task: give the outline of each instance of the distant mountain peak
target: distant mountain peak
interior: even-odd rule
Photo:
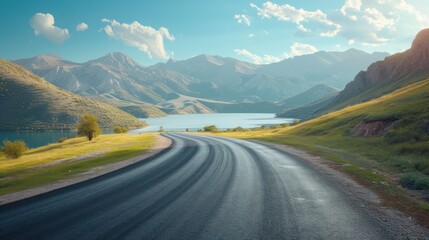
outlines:
[[[71,62],[65,61],[58,57],[53,55],[45,54],[41,54],[34,57],[25,59],[17,60],[16,62],[21,65],[29,69],[46,69],[58,66],[60,66],[68,64],[74,64]]]
[[[121,52],[111,52],[104,56],[95,60],[88,62],[91,63],[100,63],[112,67],[120,69],[140,67],[140,65],[127,55]]]
[[[170,58],[167,62],[167,64],[169,64],[177,62],[177,60]]]

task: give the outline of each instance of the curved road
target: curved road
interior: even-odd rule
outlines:
[[[327,179],[298,160],[288,155],[260,144],[241,140],[213,137],[178,134],[164,134],[173,140],[172,147],[151,158],[120,170],[85,182],[0,207],[0,239],[216,239],[390,239],[393,237],[381,225],[363,212]]]

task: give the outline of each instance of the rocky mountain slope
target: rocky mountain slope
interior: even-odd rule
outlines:
[[[418,33],[409,50],[387,57],[384,61],[380,61],[370,65],[366,71],[361,71],[335,98],[328,99],[318,108],[313,106],[312,112],[307,114],[308,117],[313,117],[328,112],[344,108],[345,107],[368,101],[382,96],[413,83],[427,79],[429,76],[429,29],[425,29]],[[279,114],[281,117],[283,114]]]
[[[84,113],[90,113],[97,116],[101,127],[110,128],[116,125],[125,125],[131,127],[143,127],[145,124],[129,114],[107,104],[83,97],[74,94],[63,90],[55,86],[24,68],[14,63],[0,59],[0,110],[3,114],[0,115],[0,130],[66,129],[74,128],[79,116]],[[50,62],[46,62],[44,66],[49,67]]]
[[[60,88],[85,96],[92,97],[127,110],[129,106],[139,105],[143,108],[150,106],[152,110],[158,105],[182,96],[192,97],[225,102],[251,104],[247,108],[253,103],[278,101],[301,93],[316,85],[334,81],[334,85],[342,86],[341,82],[350,81],[352,75],[367,66],[373,61],[382,59],[386,54],[369,54],[355,50],[350,50],[343,53],[331,53],[321,52],[306,56],[297,57],[278,63],[267,65],[257,65],[230,58],[226,58],[218,56],[202,55],[181,61],[171,60],[148,67],[143,67],[124,54],[116,52],[82,64],[64,60],[54,56],[40,55],[33,58],[17,60],[16,62],[32,71]],[[200,109],[205,107],[194,105],[190,111]],[[310,63],[318,67],[306,68]],[[219,106],[219,109],[229,109],[230,107]],[[319,72],[328,72],[322,76]],[[352,58],[359,64],[353,63]]]

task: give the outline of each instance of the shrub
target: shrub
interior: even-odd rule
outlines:
[[[214,133],[219,132],[219,129],[214,125],[209,125],[211,126],[207,126],[203,127],[203,131],[206,132],[210,132]]]
[[[300,120],[298,119],[294,119],[291,125],[294,126],[292,125],[296,125],[300,123]]]
[[[16,159],[22,156],[27,149],[27,146],[25,142],[21,140],[14,141],[4,140],[3,142],[4,148],[3,146],[3,151],[6,157],[8,158],[12,158]]]
[[[96,137],[101,133],[101,129],[99,127],[97,118],[93,115],[88,114],[84,114],[80,119],[77,126],[78,130],[78,135],[81,136],[86,136],[90,142],[94,137]]]
[[[126,127],[120,126],[115,126],[113,130],[115,134],[116,133],[119,134],[128,132],[130,130]]]
[[[411,172],[413,173],[408,173],[403,175],[400,180],[401,183],[404,187],[415,190],[425,190],[429,189],[429,176],[422,174],[418,172]]]

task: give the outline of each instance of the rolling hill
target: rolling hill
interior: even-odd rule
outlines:
[[[74,128],[76,122],[81,114],[86,113],[90,113],[97,116],[101,127],[110,128],[116,125],[125,125],[131,127],[142,127],[146,124],[127,113],[120,110],[113,106],[73,94],[69,92],[62,90],[24,68],[14,63],[0,59],[0,111],[3,113],[0,117],[0,130],[6,130],[67,129]]]

